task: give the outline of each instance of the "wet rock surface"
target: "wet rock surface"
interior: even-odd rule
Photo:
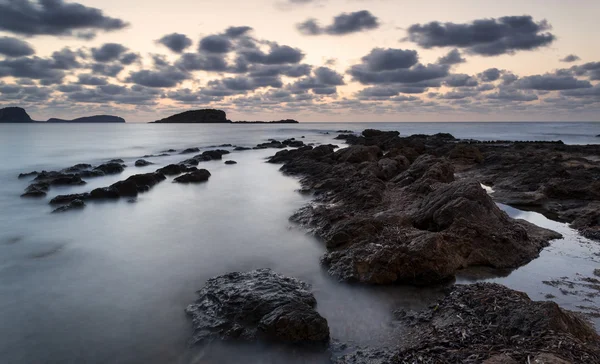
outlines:
[[[174,182],[181,183],[198,183],[208,181],[211,175],[209,171],[205,169],[199,169],[185,174],[178,177],[174,179]]]
[[[312,229],[326,243],[327,251],[322,260],[332,275],[342,280],[378,284],[400,283],[417,284],[429,284],[450,279],[460,270],[472,266],[487,266],[495,268],[514,268],[527,263],[538,256],[540,250],[561,235],[520,220],[515,220],[499,209],[475,179],[454,180],[455,165],[446,155],[456,148],[454,137],[444,134],[400,138],[397,132],[383,132],[366,129],[361,136],[352,135],[350,139],[355,145],[335,151],[335,146],[323,145],[314,148],[309,146],[277,152],[269,161],[273,163],[283,163],[282,172],[304,175],[302,182],[304,189],[315,192],[315,203],[302,208],[291,218]],[[469,149],[458,154],[460,160],[476,160],[477,153]],[[429,147],[437,154],[428,154]]]
[[[223,163],[227,165],[232,165],[237,164],[237,162],[233,160],[228,160]]]
[[[153,163],[145,160],[143,159],[138,159],[140,160],[136,160],[135,165],[137,167],[142,167],[150,165],[154,164]]]
[[[194,332],[191,344],[205,343],[214,339],[251,341],[260,340],[293,344],[323,345],[329,341],[329,330],[327,321],[314,310],[316,302],[309,285],[294,278],[285,277],[267,269],[260,269],[244,273],[231,273],[209,279],[203,288],[199,291],[197,301],[187,307],[186,313],[192,317]]]
[[[562,360],[568,363],[596,363],[600,361],[600,339],[590,324],[580,318],[577,314],[561,309],[555,302],[532,302],[525,293],[512,290],[498,284],[486,283],[468,285],[459,285],[452,287],[448,295],[437,304],[426,310],[415,312],[400,311],[396,313],[398,322],[407,328],[406,342],[400,343],[398,348],[386,350],[367,350],[349,354],[339,359],[337,363],[512,363],[527,363],[536,358],[547,360]]]
[[[85,206],[85,202],[79,199],[76,199],[65,205],[57,208],[52,211],[52,213],[59,213],[68,211],[72,210],[83,209]]]

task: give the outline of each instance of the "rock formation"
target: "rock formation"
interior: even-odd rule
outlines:
[[[166,118],[155,121],[154,123],[231,123],[231,121],[227,119],[225,111],[220,110],[212,109],[204,109],[200,110],[192,110],[170,116]]]

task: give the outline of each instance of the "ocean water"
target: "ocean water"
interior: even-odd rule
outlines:
[[[234,152],[224,157],[239,162],[231,167],[218,160],[201,164],[213,174],[208,183],[197,185],[178,185],[166,180],[131,203],[125,201],[90,203],[84,210],[52,215],[48,200],[58,194],[83,192],[186,159],[190,154],[147,159],[157,164],[140,168],[133,166],[134,161],[145,154],[156,154],[165,149],[204,148],[225,143],[251,147],[270,138],[302,138],[307,143],[332,143],[337,129],[358,131],[368,128],[399,131],[403,134],[449,132],[458,137],[485,140],[559,140],[575,144],[598,143],[599,123],[307,123],[294,125],[230,125],[86,124],[66,125],[0,124],[0,363],[238,363],[241,357],[247,363],[327,362],[327,354],[305,354],[286,348],[251,345],[216,345],[206,348],[187,348],[192,326],[183,311],[207,279],[218,274],[267,267],[313,284],[319,312],[328,319],[333,339],[358,345],[390,345],[402,335],[390,324],[392,309],[424,307],[439,296],[439,288],[389,287],[366,287],[341,284],[330,278],[318,262],[325,246],[287,218],[311,198],[298,193],[298,179],[280,174],[278,165],[264,163],[276,149]],[[538,214],[504,207],[510,214],[563,232],[566,238],[552,244],[539,259],[503,277],[483,274],[461,276],[457,281],[494,280],[528,292],[534,299],[543,299],[547,293],[556,294],[556,288],[544,285],[540,281],[579,274],[588,275],[598,263],[598,244],[583,239],[565,225],[553,222]],[[129,167],[120,175],[89,179],[86,186],[53,188],[45,199],[23,199],[19,197],[30,181],[16,178],[19,173],[35,170],[57,170],[79,163],[99,164],[112,158],[122,158]],[[578,296],[557,294],[557,303],[574,310],[582,304]]]

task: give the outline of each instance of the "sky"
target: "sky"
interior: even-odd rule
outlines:
[[[52,117],[71,118],[96,114],[118,115],[130,122],[148,122],[190,109],[216,108],[225,110],[232,120],[273,120],[292,118],[302,121],[600,121],[600,50],[598,43],[597,16],[600,12],[600,0],[453,0],[406,1],[394,0],[126,0],[0,0],[0,107],[21,106],[37,121]]]

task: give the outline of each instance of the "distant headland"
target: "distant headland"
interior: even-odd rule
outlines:
[[[24,109],[19,107],[7,107],[5,108],[0,108],[0,123],[45,123],[42,121],[34,121]],[[108,115],[95,115],[93,116],[82,117],[70,120],[55,118],[51,118],[46,121],[48,123],[125,123],[125,119],[116,116]]]
[[[232,121],[228,119],[225,111],[214,109],[201,109],[197,110],[191,110],[179,113],[150,123],[192,123],[201,124],[205,123],[210,124],[217,123],[240,124],[295,124],[300,123],[296,120],[290,119],[286,119],[271,121]],[[8,107],[4,108],[0,108],[0,123],[126,123],[125,119],[117,116],[107,115],[97,115],[82,117],[70,120],[57,118],[51,118],[46,121],[37,121],[32,119],[26,111],[26,110],[20,107]]]
[[[160,120],[155,121],[152,123],[228,123],[232,124],[243,123],[262,123],[266,124],[271,123],[282,123],[289,124],[294,123],[299,123],[298,121],[289,119],[274,121],[232,121],[227,118],[226,111],[214,109],[201,109],[199,110],[191,110],[176,114]]]

